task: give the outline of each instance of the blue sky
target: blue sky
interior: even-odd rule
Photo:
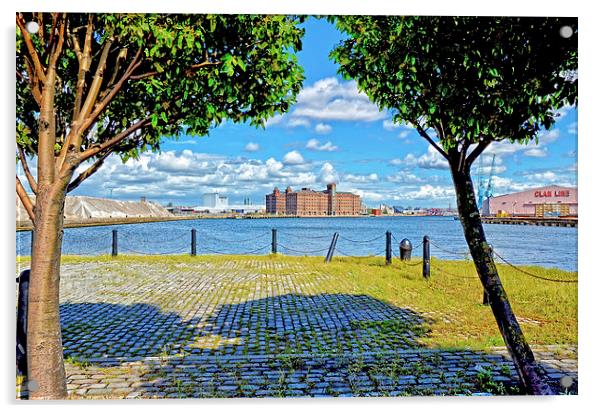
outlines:
[[[336,181],[340,190],[352,191],[361,195],[365,204],[375,206],[384,203],[392,205],[438,207],[454,206],[455,198],[447,164],[413,129],[392,124],[390,115],[378,110],[365,95],[358,93],[355,83],[344,81],[336,72],[338,67],[328,59],[329,52],[340,39],[340,34],[326,21],[311,20],[305,23],[306,32],[299,60],[305,71],[306,80],[297,102],[286,115],[269,119],[265,130],[228,122],[213,129],[209,136],[192,138],[187,136],[178,141],[166,140],[160,154],[143,154],[139,160],[124,164],[116,157],[110,158],[96,174],[74,191],[73,195],[88,195],[126,199],[137,199],[141,196],[163,203],[171,202],[177,205],[199,205],[202,193],[215,191],[228,195],[231,203],[241,203],[246,196],[256,203],[263,203],[265,194],[277,186],[283,188],[290,184],[294,189],[302,187],[321,189],[329,182]],[[483,155],[483,173],[489,176],[492,154],[497,154],[492,178],[495,195],[551,184],[576,186],[577,109],[565,107],[553,129],[540,135],[540,145],[494,144]],[[473,171],[473,179],[477,180],[478,161]]]

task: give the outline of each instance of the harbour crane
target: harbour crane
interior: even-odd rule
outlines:
[[[483,158],[479,159],[478,177],[477,198],[477,205],[479,210],[481,210],[484,200],[493,197],[493,184],[492,179],[495,161],[495,154],[493,154],[492,161],[487,182],[487,187],[485,184],[484,177],[484,173]]]
[[[489,177],[487,187],[485,194],[485,198],[488,199],[492,197],[493,195],[493,184],[492,180],[494,168],[495,160],[495,154],[493,154]]]

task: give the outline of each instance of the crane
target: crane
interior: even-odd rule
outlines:
[[[483,158],[479,158],[479,165],[477,171],[478,176],[477,191],[477,206],[479,210],[481,209],[485,196],[485,189],[483,177]]]
[[[495,154],[493,154],[489,177],[487,187],[485,194],[485,198],[490,199],[493,195],[493,184],[492,180],[494,168],[495,160]]]
[[[477,206],[480,211],[482,207],[484,200],[493,197],[493,184],[492,179],[494,167],[495,159],[495,154],[493,154],[492,162],[486,187],[484,177],[484,171],[483,158],[479,159],[478,175],[477,200]]]

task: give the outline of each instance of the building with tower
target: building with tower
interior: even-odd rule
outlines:
[[[266,212],[270,214],[304,216],[348,216],[359,215],[361,211],[361,200],[360,196],[347,192],[338,192],[335,183],[327,184],[326,190],[321,191],[317,191],[307,188],[303,188],[298,191],[293,191],[291,187],[287,187],[283,194],[277,187],[271,193],[266,195]]]

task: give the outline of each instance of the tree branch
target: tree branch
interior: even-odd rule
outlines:
[[[25,26],[25,23],[21,14],[20,13],[16,15],[16,22],[22,34],[30,57],[33,62],[36,73],[39,79],[44,83],[46,79],[46,73],[45,73],[38,54],[36,50],[30,35]]]
[[[26,192],[25,189],[21,183],[20,179],[16,175],[16,190],[17,194],[23,205],[30,219],[33,223],[35,218],[34,205],[29,196]]]
[[[477,144],[477,145],[468,155],[466,159],[466,163],[469,168],[473,163],[491,143],[491,141],[482,141]]]
[[[430,143],[445,159],[449,161],[449,157],[447,153],[438,145],[436,143],[426,132],[418,122],[413,122],[415,125],[420,135]]]
[[[34,68],[32,67],[33,63],[24,55],[25,64],[25,68],[27,72],[28,77],[27,81],[31,88],[34,99],[39,106],[41,106],[42,94],[39,87],[39,81],[38,77],[34,73]],[[17,74],[23,77],[23,75],[17,71]]]
[[[61,21],[59,31],[59,37],[51,52],[43,89],[42,96],[39,119],[38,154],[38,173],[37,175],[39,184],[46,183],[53,184],[56,174],[55,163],[54,146],[56,142],[56,125],[55,102],[56,79],[57,75],[56,70],[56,63],[62,51],[66,22],[63,14]]]
[[[105,160],[114,150],[110,148],[89,167],[86,170],[79,174],[79,176],[70,183],[67,188],[67,193],[70,192],[76,188],[84,181],[98,170],[103,164]]]
[[[26,158],[25,154],[21,146],[17,145],[19,159],[22,165],[23,169],[23,170],[28,181],[29,185],[31,189],[34,194],[37,194],[37,183],[30,171]]]
[[[150,124],[150,116],[133,124],[125,130],[111,138],[100,144],[94,146],[81,153],[78,159],[80,163],[85,161],[101,152],[106,150],[116,145],[128,137],[134,132],[147,126]]]
[[[219,65],[222,62],[205,61],[197,64],[192,65],[186,69],[186,72],[189,73],[195,70],[206,67]],[[132,80],[138,80],[147,78],[155,76],[164,72],[155,71],[151,71],[138,75],[134,75],[129,78]]]
[[[74,120],[78,118],[81,106],[86,77],[91,65],[91,46],[93,26],[92,23],[92,15],[90,15],[88,21],[85,37],[83,50],[81,49],[76,33],[72,34],[71,36],[78,60],[79,66],[77,84],[73,112],[73,118]]]

